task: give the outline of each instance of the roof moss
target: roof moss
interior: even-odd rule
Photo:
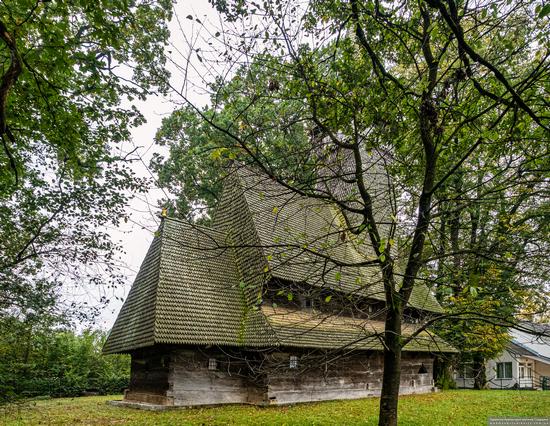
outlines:
[[[359,349],[382,349],[378,335],[383,331],[383,322],[324,317],[317,313],[295,312],[267,307],[261,304],[262,289],[265,282],[274,277],[315,286],[327,286],[336,290],[355,293],[384,301],[383,287],[377,268],[333,267],[326,259],[334,258],[350,263],[360,261],[372,251],[367,245],[357,246],[357,241],[340,238],[341,226],[332,206],[318,200],[295,196],[271,181],[242,168],[238,173],[228,180],[218,209],[213,228],[198,226],[176,219],[164,218],[104,347],[104,353],[130,352],[141,347],[157,344],[208,344],[254,347],[287,346],[321,348],[353,347]],[[404,350],[441,352],[455,350],[435,336],[423,331]],[[415,286],[411,301],[412,307],[440,313],[441,308],[425,285]],[[411,325],[405,327],[405,334],[413,332],[415,327]]]

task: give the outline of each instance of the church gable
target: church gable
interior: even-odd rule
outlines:
[[[271,277],[294,282],[302,282],[310,285],[383,301],[385,297],[381,274],[377,264],[367,265],[375,259],[374,252],[369,242],[347,232],[343,217],[337,208],[326,201],[300,195],[278,184],[267,176],[248,167],[234,168],[233,186],[240,193],[244,194],[245,208],[241,199],[233,198],[235,209],[234,214],[241,222],[246,220],[250,229],[249,216],[257,238],[252,244],[262,247],[256,252],[265,259]],[[432,312],[442,312],[441,307],[424,283],[419,282],[415,286],[409,302],[411,307]],[[359,263],[366,263],[361,267],[353,266]]]

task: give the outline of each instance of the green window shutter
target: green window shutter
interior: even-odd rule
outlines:
[[[497,378],[499,379],[503,378],[503,363],[497,363]]]
[[[512,378],[512,363],[510,362],[504,363],[505,365],[505,378]]]
[[[501,363],[497,363],[497,379],[511,379],[512,377],[512,363],[510,362],[499,362]]]

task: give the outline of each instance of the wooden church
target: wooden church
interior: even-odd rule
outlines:
[[[298,195],[251,168],[240,167],[228,177],[211,227],[205,227],[170,218],[163,219],[104,347],[104,354],[131,353],[131,382],[124,398],[125,403],[143,403],[162,406],[188,406],[230,403],[279,404],[326,400],[361,398],[380,394],[383,365],[381,335],[384,328],[384,293],[379,268],[338,266],[343,261],[348,264],[366,259],[374,253],[366,243],[347,233],[339,210],[325,201]],[[433,364],[435,355],[456,350],[433,334],[423,331],[403,349],[401,393],[419,393],[433,391]],[[419,320],[441,311],[441,307],[423,283],[415,286],[406,314],[409,321],[402,330],[405,336],[417,330]]]

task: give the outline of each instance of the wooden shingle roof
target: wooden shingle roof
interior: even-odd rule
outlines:
[[[340,316],[328,316],[324,313],[312,311],[300,311],[280,307],[262,306],[261,310],[267,319],[277,338],[280,345],[290,347],[329,349],[338,349],[383,350],[383,344],[381,339],[385,324],[381,321]],[[437,352],[455,352],[457,351],[437,336],[427,331],[423,331],[414,339],[404,347],[404,351]],[[405,324],[402,330],[404,337],[418,330],[418,325],[410,324]]]
[[[215,220],[215,225],[226,232],[237,234],[238,243],[261,247],[261,252],[256,252],[251,256],[263,258],[271,276],[286,280],[358,294],[383,301],[385,297],[381,274],[378,265],[359,267],[352,264],[376,259],[374,251],[368,242],[342,231],[345,227],[337,208],[322,200],[298,195],[276,183],[268,177],[249,168],[240,168],[235,171],[223,195]],[[442,308],[423,282],[415,285],[408,304],[414,308],[437,313],[442,312]],[[339,266],[330,259],[352,265]],[[240,235],[251,235],[246,242]]]
[[[104,353],[120,353],[155,344],[202,344],[243,345],[245,341],[253,345],[270,341],[269,332],[258,311],[250,312],[244,300],[232,249],[225,247],[224,235],[215,230],[195,226],[176,219],[164,219],[137,276],[135,281],[104,346]]]
[[[156,344],[177,344],[220,345],[250,347],[291,347],[382,349],[378,335],[383,329],[383,323],[369,320],[355,320],[324,316],[314,312],[293,312],[286,309],[261,305],[262,285],[273,277],[346,292],[353,292],[383,301],[383,291],[376,268],[338,267],[327,261],[327,256],[349,262],[359,261],[371,255],[367,244],[348,238],[342,239],[337,211],[327,204],[305,197],[297,197],[270,181],[244,168],[228,179],[212,228],[201,227],[176,219],[164,218],[104,347],[104,353],[121,353]],[[438,338],[423,331],[404,350],[442,352],[455,350]],[[420,309],[439,312],[441,308],[423,284],[416,287],[410,304]],[[412,332],[415,326],[407,325],[406,333]]]

